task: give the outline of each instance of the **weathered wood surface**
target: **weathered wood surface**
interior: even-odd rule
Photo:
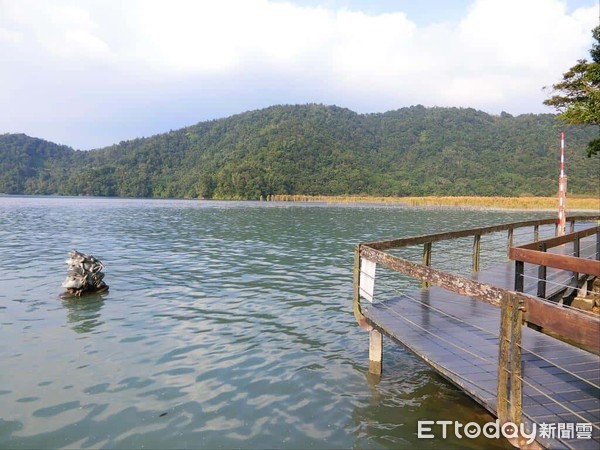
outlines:
[[[359,249],[361,257],[382,265],[387,268],[464,295],[477,296],[483,301],[498,306],[506,289],[515,290],[515,279],[514,262],[510,262],[508,267],[503,267],[499,270],[504,273],[500,285],[492,278],[483,276],[463,277],[430,267],[431,259],[431,247],[427,242],[424,251],[424,264],[418,264],[395,256],[383,251],[381,243],[373,244],[360,244]],[[561,270],[546,269],[546,282],[552,286],[549,291],[557,291],[569,283],[571,274]],[[525,287],[523,292],[536,296],[538,285],[539,273],[533,272],[533,266],[525,263],[527,280],[524,280]],[[593,238],[589,237],[580,258],[591,264],[590,269],[600,262],[592,261],[596,249],[591,243]],[[566,245],[549,249],[547,255],[562,256],[571,251]],[[534,282],[535,289],[529,289]],[[430,236],[450,235],[451,233]],[[412,239],[405,239],[402,241],[409,241]],[[496,227],[487,227],[494,230]],[[534,270],[538,270],[537,265]],[[510,278],[506,277],[510,274]]]
[[[542,219],[538,220],[509,223],[472,229],[467,229],[413,237],[385,240],[368,243],[364,245],[380,250],[386,250],[427,243],[478,235],[483,235],[501,231],[508,231],[511,236],[512,230],[529,226],[533,227],[543,225],[556,224],[556,219]],[[584,215],[582,216],[571,216],[566,219],[570,222],[579,221],[600,220],[600,215]]]
[[[600,354],[600,318],[596,316],[578,310],[566,308],[560,305],[534,298],[536,288],[534,282],[526,284],[525,293],[532,295],[524,297],[524,320],[541,327],[547,332],[562,336],[568,337],[596,354]],[[495,283],[498,288],[510,289],[514,279],[514,263],[507,263],[473,275],[475,279],[485,283]],[[570,281],[568,277],[558,279],[555,276],[552,280],[559,283],[562,287]],[[536,269],[530,268],[530,273]]]
[[[363,314],[369,324],[408,348],[491,412],[496,415],[497,401],[500,308],[436,287],[415,291],[409,295],[363,306]],[[537,438],[539,443],[550,448],[600,448],[600,359],[595,355],[528,328],[522,328],[523,414],[523,423],[577,423],[588,422],[594,424],[591,440]]]
[[[510,420],[514,423],[522,423],[522,341],[522,305],[517,297],[513,296],[507,297],[504,299],[511,302],[511,348],[510,371],[511,376],[510,383]]]
[[[584,273],[598,277],[600,276],[600,261],[593,260],[584,258],[566,255],[560,255],[552,253],[522,248],[516,248],[512,247],[510,251],[510,258],[514,260],[518,260],[538,265],[574,272]]]
[[[565,244],[573,242],[577,238],[582,238],[590,236],[597,234],[600,230],[600,226],[591,226],[580,231],[576,231],[563,235],[552,238],[546,239],[543,241],[547,249],[548,248],[554,248],[559,246]],[[528,244],[518,246],[518,248],[528,249],[533,250],[539,250],[540,242],[533,242]]]
[[[490,284],[482,283],[467,277],[463,277],[448,273],[444,271],[408,261],[385,252],[366,246],[361,246],[360,254],[362,258],[367,259],[390,269],[430,283],[468,296],[476,296],[482,301],[498,306],[505,291],[497,288]]]
[[[572,341],[596,354],[600,354],[600,340],[598,336],[600,322],[598,318],[579,311],[565,309],[536,298],[540,293],[540,285],[545,297],[565,289],[571,282],[572,273],[561,270],[543,268],[544,283],[539,282],[540,271],[537,265],[525,264],[524,277],[521,281],[523,292],[531,296],[520,295],[520,301],[526,305],[525,320],[542,327],[544,331]],[[432,284],[466,296],[475,297],[494,306],[499,306],[506,291],[515,289],[515,261],[482,272],[478,272],[469,277],[464,277],[400,258],[383,251],[361,244],[360,249],[361,257],[395,271],[423,280],[423,287]],[[580,256],[590,258],[595,254],[594,236],[588,236],[582,241],[587,243]],[[569,246],[563,245],[548,250],[558,255],[570,252]],[[428,260],[430,252],[425,252]]]
[[[368,326],[380,331],[408,348],[494,414],[517,421],[520,411],[524,423],[530,427],[534,424],[593,423],[592,440],[555,436],[554,440],[538,435],[538,443],[549,448],[600,448],[600,358],[594,354],[529,328],[521,328],[511,337],[517,341],[521,331],[522,347],[501,349],[499,336],[502,296],[515,289],[515,262],[511,261],[467,277],[450,274],[428,266],[431,260],[431,241],[474,235],[466,230],[461,232],[390,241],[360,246],[360,256],[386,267],[432,284],[433,286],[378,303],[362,305],[361,317]],[[535,297],[539,288],[539,266],[522,262],[524,277],[520,280],[524,293],[510,297],[522,304],[524,310],[514,309],[506,316],[505,325],[514,330],[522,319],[535,323],[552,332],[571,336],[591,350],[600,353],[600,319],[576,310],[570,310]],[[546,281],[542,287],[549,297],[572,283],[573,272],[549,268],[545,272]],[[399,246],[425,243],[423,265],[404,260],[381,250]],[[562,246],[549,249],[548,254],[568,254],[573,249],[558,240],[550,243]],[[588,237],[581,257],[591,258],[597,246],[589,244],[594,237]],[[479,238],[474,237],[473,256],[479,252]],[[509,373],[523,374],[523,384]],[[519,406],[519,385],[522,390],[522,410]],[[499,371],[499,361],[508,369]],[[474,256],[473,269],[479,265]],[[499,382],[505,392],[499,391]]]
[[[501,308],[500,317],[499,340],[498,365],[497,398],[496,416],[500,419],[501,423],[505,423],[511,420],[509,413],[509,366],[511,342],[510,343],[511,315],[510,309],[507,304]]]
[[[524,320],[543,328],[545,332],[560,336],[578,344],[596,354],[600,354],[600,317],[577,310],[571,309],[535,298],[538,292],[538,266],[527,263],[524,266],[523,292],[528,295],[522,297],[524,304]],[[473,279],[485,284],[492,284],[497,288],[510,290],[514,289],[515,277],[515,262],[511,261],[485,270],[472,275]],[[568,271],[549,268],[546,272],[546,296],[549,297],[562,290],[571,283],[573,274]],[[592,234],[582,240],[581,256],[590,259],[594,256],[595,250],[594,241],[596,237]],[[547,251],[557,254],[571,252],[571,245],[551,248]]]

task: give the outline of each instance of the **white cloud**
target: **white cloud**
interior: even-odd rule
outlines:
[[[332,102],[362,112],[383,111],[417,103],[444,106],[469,106],[496,113],[504,110],[514,113],[544,111],[542,87],[558,81],[562,73],[578,59],[587,56],[591,43],[591,29],[598,23],[596,0],[590,0],[590,6],[569,13],[563,0],[474,0],[459,23],[446,22],[419,26],[401,11],[371,15],[357,10],[305,7],[289,2],[262,0],[185,0],[87,1],[57,0],[50,2],[0,1],[0,57],[4,63],[0,75],[0,131],[23,131],[53,138],[45,132],[63,133],[65,143],[72,129],[92,129],[95,119],[104,127],[122,130],[127,123],[133,124],[127,135],[116,136],[110,141],[78,145],[88,147],[137,136],[141,119],[157,124],[169,124],[154,132],[274,103]],[[48,119],[48,111],[63,111],[71,124],[61,122],[62,112]],[[436,7],[452,8],[452,2],[439,2]],[[174,117],[186,123],[173,123]]]
[[[485,62],[504,68],[534,69],[547,69],[557,62],[553,59],[565,53],[579,52],[582,43],[589,42],[591,27],[588,20],[581,20],[592,16],[593,12],[589,10],[581,10],[571,17],[565,13],[565,4],[552,0],[505,0],[501,2],[490,0],[480,0],[475,3],[473,8],[460,26],[460,36],[463,47]]]
[[[352,81],[349,85],[353,88],[358,88],[375,83],[380,79],[385,85],[392,79],[406,73],[410,73],[415,66],[415,62],[410,57],[416,26],[401,13],[370,16],[359,12],[341,11],[333,19],[329,27],[335,31],[335,38],[330,49],[333,66],[333,74],[341,80]]]
[[[111,57],[111,52],[107,44],[96,34],[99,30],[99,26],[91,18],[89,12],[82,8],[65,5],[54,5],[47,3],[23,0],[19,2],[2,2],[0,7],[6,21],[13,27],[18,28],[19,42],[31,56],[39,56],[34,52],[47,52],[49,56],[55,56],[63,60],[79,61],[84,60],[105,60]]]
[[[0,27],[0,42],[3,42],[7,44],[18,44],[22,42],[23,38],[22,33]]]
[[[183,0],[175,0],[168,3],[161,1],[144,2],[142,7],[134,17],[136,29],[136,52],[138,57],[160,70],[195,72],[220,72],[234,70],[244,66],[266,62],[277,65],[293,64],[296,59],[322,45],[328,34],[328,12],[319,8],[302,8],[286,3],[272,3],[265,0],[225,0],[214,2]]]

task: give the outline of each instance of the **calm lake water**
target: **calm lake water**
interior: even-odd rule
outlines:
[[[417,440],[418,419],[488,422],[491,416],[406,351],[386,341],[383,378],[377,381],[366,375],[368,335],[357,326],[352,313],[353,246],[359,242],[549,216],[542,214],[407,208],[398,206],[75,198],[0,197],[0,448],[512,448],[503,441],[449,439],[445,441]],[[102,259],[110,290],[106,295],[74,300],[59,299],[67,267],[64,261],[72,248]]]

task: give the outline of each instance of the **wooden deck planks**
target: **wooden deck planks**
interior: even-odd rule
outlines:
[[[362,312],[370,324],[423,359],[441,374],[459,387],[494,414],[496,409],[498,341],[500,317],[500,310],[488,304],[435,287],[431,287],[379,303],[363,305]],[[523,328],[523,405],[524,421],[530,425],[534,423],[574,423],[588,422],[600,427],[600,364],[597,356],[528,328]],[[537,439],[542,445],[552,448],[600,448],[600,431],[594,427],[592,440],[562,439]],[[487,279],[496,286],[501,279],[511,279],[502,269],[495,268],[475,275],[482,281]],[[559,402],[549,399],[547,395]]]
[[[514,290],[515,284],[515,261],[507,261],[506,263],[497,265],[479,272],[472,275],[472,278],[478,281],[502,288]],[[572,273],[565,271],[556,269],[548,268],[546,277],[547,281],[547,298],[567,287],[571,280]],[[524,293],[535,296],[537,295],[538,270],[538,266],[526,263],[524,265]],[[580,249],[580,257],[594,260],[595,254],[595,236],[589,236],[581,240]],[[548,250],[549,253],[568,255],[572,255],[574,250],[572,243],[556,247]]]

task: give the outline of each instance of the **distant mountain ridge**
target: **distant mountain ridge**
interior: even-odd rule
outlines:
[[[256,199],[274,194],[407,196],[412,195],[554,195],[557,189],[560,130],[567,132],[567,173],[570,193],[600,195],[599,158],[585,155],[586,142],[597,136],[597,127],[567,127],[550,114],[512,116],[506,113],[496,116],[469,108],[449,108],[414,106],[378,114],[358,114],[345,108],[315,104],[273,106],[195,125],[146,138],[134,139],[93,151],[80,151],[21,134],[0,134],[0,193],[116,196],[127,197]]]

